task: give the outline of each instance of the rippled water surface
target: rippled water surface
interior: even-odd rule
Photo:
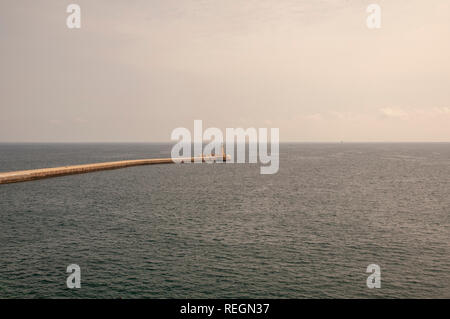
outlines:
[[[450,298],[450,144],[283,144],[280,148],[280,169],[277,175],[260,175],[258,164],[206,164],[142,166],[0,186],[0,297],[53,298],[77,297],[98,298],[157,298],[266,297],[270,298],[443,297]],[[0,144],[0,171],[152,157],[168,157],[172,146],[161,144],[16,144]],[[82,288],[70,290],[66,288],[66,267],[73,263],[80,265]],[[368,289],[366,267],[373,262],[381,267],[382,285],[381,289]]]

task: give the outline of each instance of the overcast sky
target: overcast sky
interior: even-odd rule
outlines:
[[[332,0],[213,0],[101,1],[63,0],[45,1],[1,0],[0,8],[0,142],[146,142],[169,141],[172,130],[180,126],[192,129],[194,119],[202,119],[205,127],[279,127],[281,141],[450,141],[450,1],[398,0],[394,1]],[[371,30],[366,27],[366,8],[371,3],[379,3],[382,9],[381,29]],[[81,29],[68,29],[66,8],[72,2],[81,6]]]

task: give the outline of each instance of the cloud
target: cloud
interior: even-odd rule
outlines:
[[[441,114],[450,115],[450,107],[441,107],[439,108],[435,108],[433,109],[436,114]]]
[[[408,115],[408,113],[403,110],[398,108],[394,108],[386,107],[387,108],[382,108],[379,110],[382,116],[386,118],[406,118]]]
[[[400,119],[410,119],[412,120],[422,118],[431,118],[450,115],[450,107],[443,107],[421,108],[414,108],[410,109],[404,108],[396,108],[386,107],[384,108],[380,108],[379,111],[383,118]]]

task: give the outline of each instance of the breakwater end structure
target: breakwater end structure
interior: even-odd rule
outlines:
[[[129,160],[88,164],[48,168],[27,170],[7,172],[0,172],[0,184],[4,184],[22,182],[40,179],[62,176],[66,175],[79,174],[105,170],[109,170],[135,166],[159,164],[187,163],[192,162],[225,162],[230,159],[229,155],[223,155],[218,156],[214,155],[180,158],[173,159],[169,158],[144,159],[134,160]]]

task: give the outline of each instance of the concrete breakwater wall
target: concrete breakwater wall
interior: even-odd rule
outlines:
[[[221,156],[216,156],[213,155],[207,156],[181,158],[174,159],[170,158],[144,159],[136,160],[129,160],[88,164],[38,169],[7,172],[0,172],[0,184],[15,183],[47,178],[67,175],[87,173],[96,171],[117,169],[134,166],[160,164],[170,164],[184,162],[184,163],[198,161],[206,162],[210,161],[215,162],[217,161],[224,162],[230,157],[225,155]]]

